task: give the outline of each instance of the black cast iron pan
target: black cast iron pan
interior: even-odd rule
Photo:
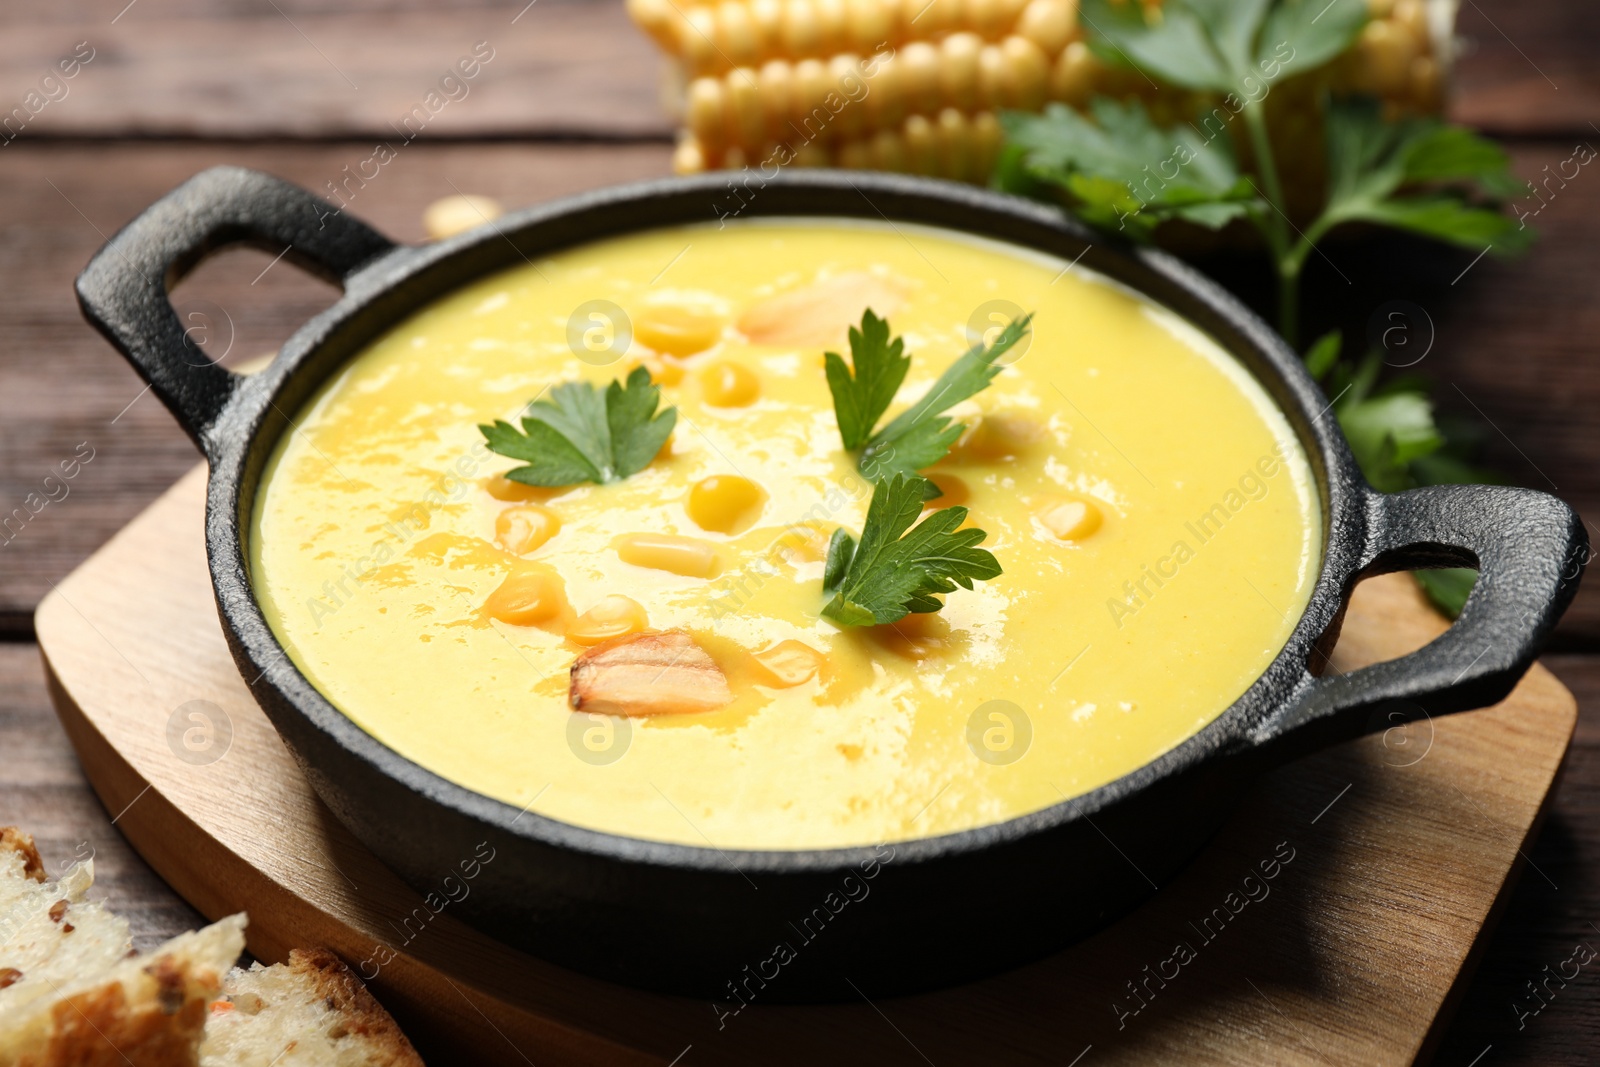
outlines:
[[[1386,496],[1365,485],[1322,397],[1291,348],[1227,293],[1162,252],[1118,246],[1043,206],[966,186],[887,174],[793,171],[743,193],[743,217],[845,216],[944,226],[1076,260],[1166,305],[1214,337],[1263,383],[1298,433],[1317,476],[1327,534],[1321,571],[1308,607],[1278,658],[1237,702],[1198,734],[1136,772],[1046,810],[975,830],[882,846],[818,851],[727,851],[617,837],[526,813],[448,782],[386,748],[347,719],[294,668],[262,616],[247,573],[249,518],[263,465],[293,414],[337,368],[379,334],[434,298],[488,273],[595,239],[676,224],[710,222],[729,208],[723,176],[676,178],[600,191],[533,208],[436,245],[402,248],[312,194],[256,171],[220,167],[200,174],[146,210],[96,255],[76,283],[84,314],[137,368],[194,439],[210,463],[205,542],[223,627],[242,674],[329,807],[379,857],[424,893],[485,842],[493,851],[458,913],[494,936],[576,969],[628,983],[731,1001],[742,990],[765,1001],[830,999],[944,985],[1039,956],[1110,921],[1171,877],[1208,838],[1256,772],[1319,747],[1411,719],[1484,706],[1508,694],[1573,596],[1588,552],[1583,527],[1566,503],[1533,490],[1479,486],[1432,487]],[[169,289],[211,251],[239,243],[260,246],[344,287],[344,297],[293,335],[267,370],[242,378],[208,361],[188,340],[168,300]],[[1373,572],[1472,565],[1482,573],[1458,621],[1446,634],[1414,654],[1338,677],[1313,674],[1314,650],[1334,633],[1352,585]],[[866,894],[809,939],[795,925],[842,896]]]

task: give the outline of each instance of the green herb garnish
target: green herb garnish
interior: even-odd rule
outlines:
[[[966,520],[967,508],[958,506],[937,510],[912,529],[925,501],[924,478],[899,473],[876,483],[859,544],[845,529],[836,529],[830,541],[824,571],[824,592],[834,594],[821,614],[842,625],[860,626],[893,623],[912,612],[935,612],[944,605],[935,595],[953,592],[958,585],[971,590],[973,579],[991,579],[1002,573],[999,563],[989,551],[975,547],[988,536],[980,529],[956,529]]]
[[[1471,462],[1476,441],[1471,428],[1460,424],[1439,425],[1425,380],[1417,375],[1401,375],[1380,383],[1381,356],[1371,351],[1357,363],[1340,362],[1341,337],[1337,331],[1320,338],[1306,354],[1307,368],[1334,399],[1331,407],[1367,480],[1380,491],[1397,492],[1422,485],[1497,482],[1502,479]],[[1431,602],[1452,617],[1458,615],[1478,575],[1471,568],[1447,568],[1412,572]]]
[[[940,460],[966,429],[965,425],[941,413],[986,388],[1002,368],[996,361],[1026,335],[1031,315],[1009,323],[991,345],[977,344],[957,359],[918,401],[874,434],[873,428],[885,412],[907,374],[911,361],[904,353],[903,337],[890,338],[889,325],[869,310],[864,312],[860,328],[850,328],[851,366],[836,352],[825,353],[825,368],[844,448],[861,450],[858,467],[870,481],[880,482],[896,475],[912,476],[921,491],[933,498],[940,494],[930,481],[914,477],[918,471]]]
[[[630,373],[625,385],[614,379],[603,391],[586,382],[567,382],[550,389],[550,399],[539,399],[528,405],[520,431],[502,419],[479,427],[492,451],[526,463],[504,474],[510,480],[534,486],[557,487],[589,482],[613,483],[644,469],[657,454],[676,424],[677,412],[674,406],[657,413],[661,390],[642,366]]]
[[[847,367],[841,354],[830,351],[825,353],[825,371],[844,448],[854,450],[866,445],[872,435],[873,428],[892,402],[911,365],[911,358],[903,354],[903,338],[895,337],[891,341],[888,323],[867,309],[863,314],[860,328],[849,328],[852,367]]]
[[[1271,80],[1286,68],[1302,74],[1333,59],[1351,45],[1369,18],[1365,0],[1167,0],[1156,10],[1126,0],[1082,0],[1081,20],[1092,32],[1089,43],[1095,53],[1112,65],[1132,65],[1163,81],[1192,90],[1249,94],[1265,78]]]
[[[1110,62],[1130,65],[1171,85],[1221,96],[1197,110],[1193,121],[1159,128],[1141,105],[1098,98],[1090,104],[1091,121],[1058,104],[1041,115],[1008,112],[1001,117],[1008,143],[996,180],[1011,191],[1045,197],[1060,189],[1086,222],[1144,239],[1167,220],[1178,219],[1214,228],[1243,216],[1263,234],[1279,278],[1279,328],[1293,344],[1297,336],[1299,276],[1318,241],[1332,229],[1347,222],[1376,223],[1468,247],[1507,253],[1524,247],[1530,234],[1491,203],[1520,189],[1503,151],[1470,131],[1429,118],[1383,120],[1377,102],[1361,98],[1329,100],[1324,110],[1328,158],[1327,201],[1303,230],[1291,224],[1263,108],[1276,78],[1306,74],[1348,48],[1367,21],[1366,5],[1358,0],[1249,0],[1167,0],[1157,17],[1137,3],[1084,0],[1082,11],[1093,49]],[[1240,168],[1234,152],[1232,118],[1241,117],[1259,184]],[[1470,198],[1474,189],[1491,199],[1485,207]]]
[[[1165,223],[1176,220],[1216,228],[1242,218],[1261,233],[1278,278],[1278,330],[1294,345],[1299,328],[1300,277],[1310,256],[1329,232],[1349,222],[1395,228],[1484,253],[1506,254],[1524,249],[1533,232],[1500,211],[1500,202],[1525,188],[1510,173],[1507,153],[1469,130],[1430,118],[1385,119],[1377,101],[1324,97],[1321,109],[1326,141],[1325,199],[1310,216],[1292,221],[1266,120],[1265,101],[1280,79],[1305,76],[1347,50],[1368,21],[1368,4],[1358,0],[1164,0],[1158,11],[1127,0],[1082,0],[1080,10],[1091,48],[1108,63],[1134,68],[1162,88],[1188,91],[1196,105],[1184,122],[1160,128],[1139,103],[1095,98],[1086,117],[1055,104],[1042,115],[1003,114],[1007,143],[994,179],[1004,189],[1063,205],[1092,224],[1146,241]],[[1471,434],[1436,418],[1426,381],[1409,373],[1381,383],[1379,355],[1341,361],[1338,333],[1320,339],[1305,353],[1306,366],[1323,385],[1363,472],[1373,485],[1388,492],[1420,485],[1495,479],[1471,463]],[[1455,615],[1473,581],[1472,570],[1419,571],[1417,578],[1436,605]],[[1248,168],[1236,156],[1236,143],[1249,146]]]
[[[1044,114],[1008,113],[1004,116],[1013,163],[1024,171],[1002,182],[1018,192],[1023,181],[1049,182],[1063,186],[1072,196],[1074,212],[1093,225],[1147,239],[1161,222],[1179,218],[1214,230],[1260,206],[1260,194],[1239,168],[1231,143],[1224,137],[1209,145],[1199,131],[1185,124],[1165,130],[1153,124],[1141,103],[1098,97],[1092,101],[1090,118],[1060,104],[1051,104]],[[1175,174],[1168,180],[1165,169],[1172,168]]]

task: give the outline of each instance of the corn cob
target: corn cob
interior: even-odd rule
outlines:
[[[998,109],[1039,110],[1051,100],[1081,107],[1095,94],[1142,98],[1157,122],[1169,123],[1194,112],[1203,101],[1192,93],[1155,89],[1136,72],[1106,66],[1089,51],[1078,23],[1076,0],[726,0],[688,5],[679,0],[627,0],[631,17],[674,62],[676,86],[669,94],[683,124],[673,166],[680,173],[766,164],[884,169],[986,182],[999,150]],[[1286,160],[1302,163],[1309,173],[1321,174],[1321,135],[1310,105],[1327,88],[1376,94],[1394,111],[1432,113],[1441,109],[1452,5],[1449,0],[1368,0],[1373,18],[1349,53],[1320,71],[1283,80],[1267,97],[1268,122]]]

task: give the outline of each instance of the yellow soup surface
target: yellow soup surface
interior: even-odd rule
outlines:
[[[1286,421],[1255,380],[1211,339],[1176,315],[1084,268],[1025,250],[935,229],[829,220],[761,220],[649,232],[577,248],[489,276],[417,311],[346,365],[296,418],[265,473],[250,544],[254,584],[271,625],[298,667],[343,712],[393,750],[456,783],[541,815],[617,834],[717,848],[780,849],[861,845],[965,830],[1036,811],[1125,775],[1195,734],[1242,694],[1282,648],[1313,587],[1323,541],[1313,475]],[[869,301],[904,339],[913,366],[886,418],[915,401],[956,357],[1018,309],[1035,313],[1030,339],[987,389],[953,411],[969,428],[951,454],[928,472],[984,531],[1005,572],[893,626],[842,629],[821,616],[823,548],[834,527],[860,532],[871,491],[842,447],[822,364]],[[506,418],[561,381],[608,382],[643,362],[680,414],[671,440],[652,464],[621,483],[529,490],[500,478],[518,463],[487,451],[478,424]],[[691,635],[727,673],[733,702],[703,713],[613,717],[569,710],[569,669],[594,641],[640,629]]]

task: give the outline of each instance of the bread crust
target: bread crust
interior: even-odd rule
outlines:
[[[324,948],[292,949],[288,964],[291,972],[306,979],[339,1017],[341,1023],[348,1032],[359,1037],[369,1053],[371,1063],[385,1067],[423,1067],[423,1062],[407,1038],[385,1009],[380,1005],[357,976],[332,952]]]
[[[14,826],[0,827],[0,850],[14,851],[22,855],[24,862],[24,876],[36,882],[44,882],[46,878],[45,868],[32,836]]]
[[[197,1061],[197,1048],[207,1020],[207,1003],[221,982],[210,968],[192,968],[164,954],[142,968],[156,987],[130,1004],[123,981],[114,979],[103,985],[67,996],[51,1008],[49,1038],[42,1049],[20,1050],[15,1067],[124,1067],[131,1062],[139,1067],[192,1067]]]

